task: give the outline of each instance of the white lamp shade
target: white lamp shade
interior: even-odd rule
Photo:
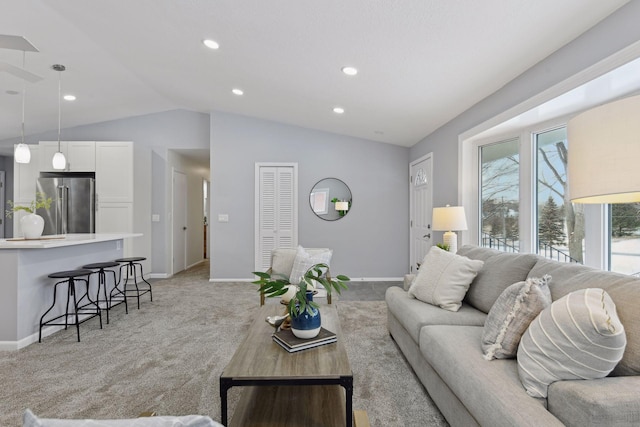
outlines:
[[[31,157],[31,153],[29,148],[27,144],[21,143],[16,146],[14,156],[16,163],[28,164],[30,161]]]
[[[339,202],[335,202],[335,210],[340,211],[347,211],[349,208],[349,203],[345,201],[337,201]]]
[[[462,206],[446,206],[446,207],[433,208],[432,223],[432,228],[436,231],[446,231],[467,230],[467,224],[464,209]]]
[[[634,96],[597,107],[580,114],[568,122],[567,128],[569,151],[567,172],[570,198],[574,203],[627,203],[640,202],[640,96]]]
[[[66,159],[63,153],[61,152],[56,152],[53,157],[52,162],[52,164],[53,168],[57,170],[61,170],[65,169],[66,165]]]

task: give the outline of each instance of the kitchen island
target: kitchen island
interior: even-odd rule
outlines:
[[[0,239],[0,350],[16,350],[38,341],[39,319],[51,304],[53,297],[53,285],[57,280],[46,277],[53,272],[77,269],[89,263],[112,261],[123,256],[123,239],[143,236],[138,233],[116,233],[112,234],[71,234],[52,236],[44,236],[38,240]],[[54,315],[63,313],[66,300],[66,294],[62,296],[58,295],[56,308],[50,313]],[[43,327],[43,337],[55,332],[63,327]]]

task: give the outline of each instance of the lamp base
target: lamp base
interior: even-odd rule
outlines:
[[[443,239],[443,243],[449,246],[449,251],[453,253],[457,253],[457,236],[456,232],[448,231],[444,233]]]

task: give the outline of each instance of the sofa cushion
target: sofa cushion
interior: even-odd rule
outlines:
[[[426,256],[409,290],[409,295],[427,303],[435,305],[450,311],[458,311],[471,282],[482,267],[484,263],[478,260],[473,260],[441,249],[433,245]]]
[[[532,321],[537,317],[540,312],[551,304],[550,292],[547,284],[551,277],[547,275],[542,278],[529,278],[522,282],[516,283],[506,288],[504,292],[500,295],[488,314],[483,331],[482,344],[485,359],[489,360],[515,357],[522,336]]]
[[[484,261],[484,265],[471,284],[464,300],[487,314],[499,296],[508,286],[526,279],[531,269],[539,259],[538,255],[530,254],[519,254],[502,252],[492,249],[466,245],[459,249],[457,253],[472,259],[478,259]],[[543,277],[543,274],[536,277]]]
[[[611,372],[622,357],[626,343],[624,328],[616,314],[615,304],[603,289],[583,289],[571,293],[556,301],[541,313],[531,324],[522,338],[517,354],[519,375],[528,394],[532,396],[546,398],[548,386],[555,381],[573,379],[591,379],[605,377]]]
[[[559,381],[550,385],[548,391],[548,410],[567,426],[593,427],[600,426],[640,426],[640,400],[637,395],[640,388],[640,376],[634,377],[610,377],[586,381],[578,380]]]
[[[409,296],[408,293],[401,288],[393,285],[386,290],[385,298],[388,309],[397,319],[410,335],[415,342],[418,343],[420,330],[424,325],[469,325],[480,326],[484,325],[486,314],[464,303],[458,312],[452,312],[420,301]]]
[[[575,290],[586,288],[602,288],[607,292],[615,304],[618,317],[625,327],[627,345],[623,357],[614,370],[611,375],[640,375],[640,311],[638,307],[640,303],[640,279],[635,277],[595,269],[577,264],[562,263],[541,258],[532,269],[529,277],[540,277],[545,274],[549,274],[554,278],[549,285],[552,297],[554,301]]]
[[[487,361],[483,359],[481,347],[482,326],[424,326],[420,333],[420,351],[428,362],[481,426],[558,426],[563,425],[545,409],[545,400],[532,398],[526,393],[519,380],[516,360],[506,359]]]

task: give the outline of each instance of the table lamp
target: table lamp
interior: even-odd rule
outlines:
[[[567,173],[570,199],[575,203],[625,203],[640,202],[640,170],[638,162],[640,158],[640,96],[633,96],[609,103],[589,110],[578,115],[567,123],[567,135],[570,153],[568,157]]]
[[[453,231],[467,230],[467,224],[464,209],[462,206],[454,206],[446,205],[446,207],[433,208],[432,227],[434,231],[445,231],[443,239],[443,243],[449,247],[449,251],[453,253],[457,253],[457,234]]]

